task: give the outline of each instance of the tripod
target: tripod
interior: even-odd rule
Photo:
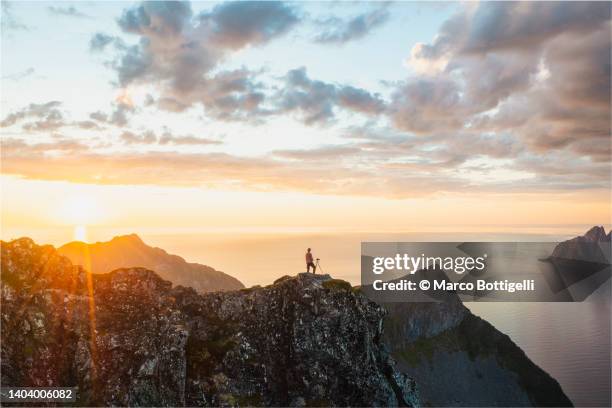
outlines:
[[[319,269],[321,273],[324,271],[322,271],[319,261],[321,260],[318,258],[316,258],[316,264],[315,262],[316,268],[317,269]]]

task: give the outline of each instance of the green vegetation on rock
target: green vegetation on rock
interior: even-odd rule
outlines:
[[[349,282],[343,281],[345,280],[335,279],[331,279],[323,281],[322,286],[327,289],[334,290],[342,290],[351,291],[352,287]]]

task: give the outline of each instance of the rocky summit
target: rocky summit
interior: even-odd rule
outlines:
[[[143,268],[120,269],[104,274],[92,274],[73,264],[50,246],[38,246],[28,238],[2,244],[2,347],[2,386],[78,386],[78,405],[163,406],[418,406],[419,398],[414,381],[397,370],[383,343],[384,309],[366,298],[348,284],[325,275],[301,275],[281,278],[272,285],[221,293],[200,294],[191,288],[173,286],[153,272]]]
[[[607,235],[603,226],[594,226],[582,236],[578,236],[560,243],[556,246],[550,258],[578,260],[609,265],[612,261],[612,249],[611,245],[612,237],[612,230]]]

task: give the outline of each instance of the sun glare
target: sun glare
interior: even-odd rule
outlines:
[[[86,226],[82,225],[79,225],[74,227],[74,232],[73,237],[75,241],[87,242],[87,230]]]
[[[102,210],[100,206],[93,197],[86,195],[73,195],[75,196],[70,196],[62,203],[61,212],[61,218],[67,223],[73,225],[82,226],[95,224],[101,221],[102,215]]]

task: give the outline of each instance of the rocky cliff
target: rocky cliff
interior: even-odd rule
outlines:
[[[550,258],[553,259],[559,259],[581,261],[585,261],[593,263],[610,264],[611,260],[611,252],[612,230],[607,235],[603,226],[594,226],[582,236],[578,236],[560,243],[556,246]]]
[[[161,406],[251,406],[256,405],[289,406],[417,406],[419,401],[414,381],[396,369],[382,342],[384,309],[368,300],[346,283],[326,276],[301,274],[296,277],[286,277],[265,288],[258,287],[223,293],[199,294],[191,288],[175,287],[152,271],[141,268],[129,268],[98,275],[86,273],[50,246],[38,246],[27,238],[2,244],[2,344],[1,349],[2,385],[25,386],[78,386],[78,405]]]
[[[401,371],[414,378],[418,385],[422,404],[428,406],[572,406],[571,402],[556,380],[532,362],[512,340],[485,321],[471,313],[456,296],[451,296],[442,303],[390,303],[384,305],[388,312],[385,323],[384,342],[389,345]]]
[[[572,299],[579,301],[586,300],[610,302],[611,287],[609,281],[612,274],[612,232],[606,234],[603,226],[594,226],[583,235],[561,242],[556,245],[550,256],[542,261],[552,265],[551,272],[545,275],[548,285],[559,293],[567,294]]]
[[[91,244],[75,241],[62,246],[57,250],[60,254],[66,256],[76,265],[80,265],[94,273],[106,273],[119,268],[132,267],[141,267],[155,271],[163,278],[169,280],[174,284],[192,287],[200,292],[224,291],[240,289],[244,287],[242,283],[232,276],[216,270],[209,266],[187,262],[180,256],[169,254],[161,248],[152,247],[144,243],[137,234],[118,236],[107,242],[99,242]]]

